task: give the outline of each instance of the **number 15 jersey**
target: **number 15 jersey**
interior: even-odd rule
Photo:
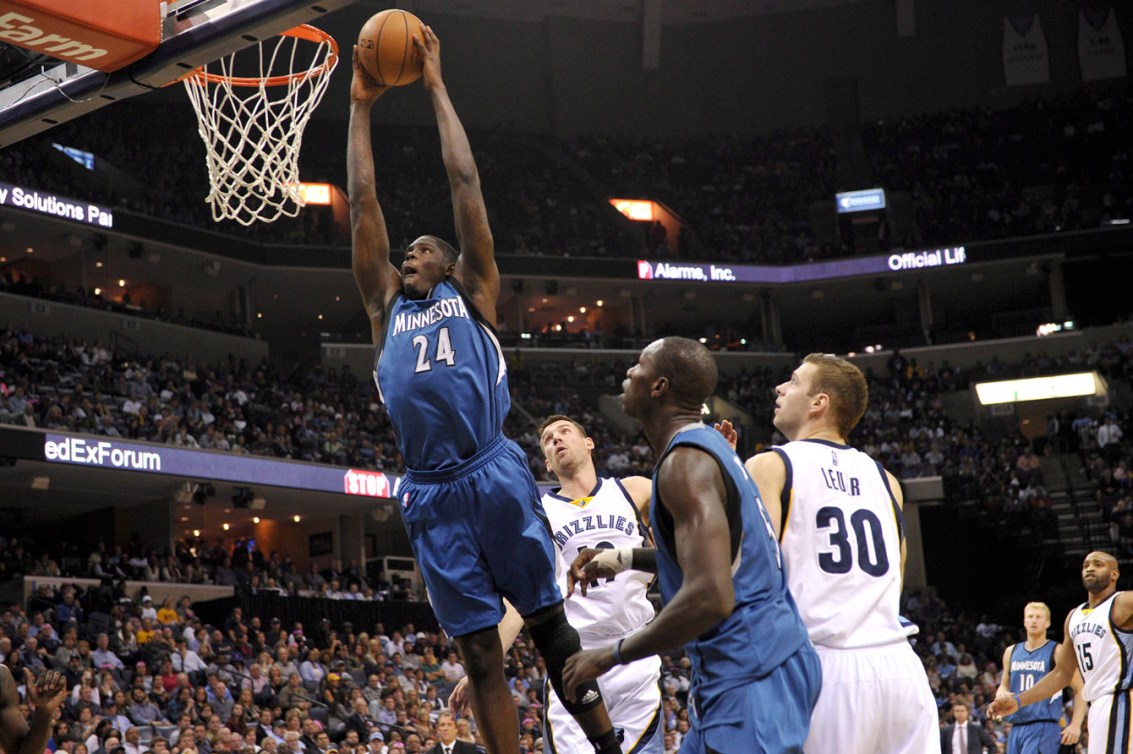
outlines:
[[[772,448],[785,461],[786,475],[781,501],[782,507],[780,542],[791,592],[814,645],[838,649],[870,647],[904,641],[914,629],[902,626],[899,620],[899,600],[902,587],[901,556],[903,517],[883,468],[869,456],[849,446],[822,440],[803,440]]]
[[[1125,691],[1133,687],[1133,633],[1122,630],[1114,626],[1111,615],[1115,599],[1122,592],[1115,592],[1093,608],[1084,603],[1073,610],[1069,618],[1068,629],[1075,648],[1079,668],[1084,682],[1083,697],[1087,702],[1094,702],[1104,695]]]

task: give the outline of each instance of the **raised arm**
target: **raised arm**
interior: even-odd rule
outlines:
[[[46,671],[37,680],[29,670],[24,669],[24,679],[28,700],[34,708],[30,728],[20,711],[17,682],[5,665],[0,667],[0,747],[5,752],[12,754],[43,754],[51,734],[54,714],[68,696],[65,681],[57,671]]]
[[[500,286],[499,274],[494,257],[494,247],[477,169],[467,136],[449,97],[441,75],[440,42],[431,27],[424,26],[423,40],[414,37],[414,43],[424,62],[424,85],[430,94],[436,116],[444,163],[450,186],[460,257],[455,275],[464,285],[484,317],[495,323],[495,308]]]
[[[631,662],[686,643],[726,619],[733,612],[735,598],[731,575],[731,549],[730,530],[725,511],[726,492],[720,468],[709,455],[698,449],[678,447],[667,456],[657,477],[661,495],[673,519],[676,556],[683,573],[682,585],[673,598],[644,629],[619,643],[622,662]],[[568,694],[582,682],[599,676],[614,666],[614,646],[577,653],[568,659],[564,673]]]
[[[380,85],[361,67],[355,47],[353,58],[347,164],[348,172],[348,191],[351,208],[352,262],[354,277],[370,320],[373,343],[378,343],[384,329],[386,306],[401,284],[399,271],[389,262],[390,246],[383,214],[377,199],[371,136],[370,113],[373,103],[388,89]]]

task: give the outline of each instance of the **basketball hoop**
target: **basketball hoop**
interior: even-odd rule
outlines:
[[[303,133],[311,115],[320,102],[338,60],[338,45],[329,34],[309,25],[301,25],[253,45],[258,53],[258,75],[236,76],[238,51],[215,62],[218,72],[210,72],[208,65],[198,68],[182,79],[197,116],[200,135],[205,144],[210,181],[209,203],[214,221],[230,218],[246,226],[256,221],[271,222],[284,215],[294,218],[305,203],[300,194],[298,160]],[[239,65],[250,67],[252,54],[246,54]],[[317,45],[311,57],[308,42]],[[300,47],[308,48],[301,56],[297,54]]]

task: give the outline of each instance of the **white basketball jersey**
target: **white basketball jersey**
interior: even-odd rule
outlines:
[[[551,526],[552,536],[559,554],[558,577],[561,590],[566,594],[566,575],[573,560],[583,548],[647,547],[639,513],[629,494],[617,479],[602,478],[590,495],[576,500],[570,500],[553,491],[544,495],[541,502]],[[586,598],[577,592],[565,601],[566,614],[570,624],[583,636],[602,637],[621,636],[642,626],[654,617],[655,611],[645,594],[652,577],[648,574],[631,570],[589,586]]]
[[[1111,613],[1114,601],[1120,592],[1115,593],[1092,609],[1085,603],[1074,609],[1070,616],[1068,628],[1075,648],[1077,662],[1084,682],[1083,697],[1089,703],[1104,695],[1130,689],[1133,672],[1133,634],[1115,628],[1112,623]]]
[[[878,646],[905,640],[916,629],[902,626],[898,618],[902,576],[901,569],[902,515],[882,467],[867,455],[851,447],[822,440],[802,440],[774,448],[786,464],[786,477],[782,499],[783,517],[780,539],[790,589],[814,645],[838,649]]]

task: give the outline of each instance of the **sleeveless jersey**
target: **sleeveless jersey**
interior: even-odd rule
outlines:
[[[720,468],[727,493],[725,504],[733,551],[732,580],[736,602],[730,617],[684,645],[693,668],[697,693],[709,697],[769,674],[808,642],[806,632],[787,587],[780,554],[768,516],[754,484],[737,455],[720,434],[709,426],[699,426],[678,432],[659,456],[656,468],[660,469],[664,458],[677,446],[692,446],[712,456]],[[650,517],[657,553],[659,583],[663,602],[669,603],[683,583],[683,572],[676,558],[673,521],[660,494],[655,473]]]
[[[374,375],[381,399],[385,403],[406,467],[416,470],[443,470],[470,458],[500,436],[510,404],[504,356],[494,331],[454,280],[440,282],[425,299],[412,300],[399,293],[388,307],[385,333],[376,350]]]
[[[1034,651],[1028,651],[1024,643],[1015,644],[1011,649],[1009,664],[1009,673],[1010,689],[1013,694],[1018,694],[1030,689],[1036,682],[1054,668],[1054,652],[1058,644],[1049,640]],[[1039,722],[1059,722],[1062,712],[1062,691],[1060,690],[1048,700],[1032,704],[1022,708],[1006,719],[1016,725]]]
[[[544,495],[541,502],[549,522],[553,539],[559,552],[558,578],[561,591],[566,594],[566,575],[573,560],[583,548],[647,547],[640,515],[629,494],[617,479],[601,478],[589,496],[574,500],[561,496],[556,489]],[[640,571],[628,570],[610,579],[603,579],[590,585],[585,599],[578,595],[564,602],[568,621],[579,633],[599,637],[621,636],[651,621],[656,613],[646,595],[651,576]]]
[[[823,440],[803,440],[772,448],[785,461],[786,477],[781,500],[782,514],[780,540],[790,588],[813,644],[831,648],[860,648],[904,641],[916,629],[901,625],[899,603],[902,586],[901,555],[903,517],[882,467],[867,455],[851,447]]]
[[[1111,613],[1114,600],[1120,592],[1116,592],[1091,610],[1086,602],[1073,610],[1068,627],[1074,645],[1079,669],[1084,681],[1083,696],[1087,702],[1092,702],[1102,696],[1130,689],[1133,684],[1133,635],[1113,626]]]

